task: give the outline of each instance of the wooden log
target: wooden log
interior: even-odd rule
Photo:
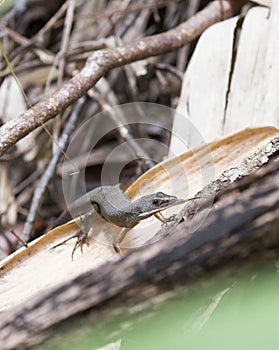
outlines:
[[[205,208],[212,203],[212,197],[202,197],[197,201],[188,203],[180,220],[167,230],[168,235],[163,239],[142,249],[134,250],[119,260],[89,271],[58,288],[42,291],[40,295],[12,310],[1,313],[0,328],[0,341],[2,349],[26,348],[37,343],[46,337],[55,325],[82,312],[95,309],[105,304],[109,301],[112,306],[115,299],[123,300],[134,291],[143,291],[153,286],[158,289],[167,282],[178,282],[189,283],[189,279],[193,279],[208,271],[221,266],[230,261],[243,262],[254,256],[274,257],[278,254],[279,242],[278,226],[279,222],[279,210],[278,155],[271,164],[229,186],[218,194],[211,209],[206,221],[193,233],[189,233],[191,218],[196,211]]]

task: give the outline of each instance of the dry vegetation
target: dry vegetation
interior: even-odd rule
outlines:
[[[153,102],[176,107],[181,85],[181,80],[197,38],[205,28],[215,22],[230,16],[239,9],[243,1],[214,1],[201,12],[196,13],[207,4],[199,0],[186,1],[112,1],[71,1],[47,2],[37,1],[28,3],[27,8],[15,7],[8,13],[2,16],[1,24],[2,42],[2,57],[0,69],[1,89],[0,93],[1,103],[0,119],[3,125],[0,129],[1,179],[1,219],[2,231],[0,249],[8,254],[17,247],[17,240],[10,234],[11,228],[20,233],[29,211],[28,223],[23,236],[28,241],[35,232],[42,233],[49,220],[61,211],[61,191],[59,167],[57,167],[68,144],[71,130],[96,113],[112,106],[128,102]],[[146,136],[168,142],[168,136],[160,129],[136,130],[129,131],[129,138]],[[105,155],[98,153],[91,168],[87,189],[99,184],[99,170]],[[151,165],[147,160],[145,164],[139,163],[133,165],[132,170],[125,173],[119,181],[128,182]],[[124,142],[120,127],[125,121],[111,117],[118,130],[102,142]],[[87,95],[87,101],[80,102],[79,111],[71,120],[72,105],[79,97]],[[140,155],[147,159],[153,157],[142,149]],[[47,121],[55,117],[55,121]],[[57,142],[61,143],[57,150]]]

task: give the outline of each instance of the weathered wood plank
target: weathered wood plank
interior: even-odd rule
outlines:
[[[233,56],[233,46],[237,41],[236,30],[237,18],[231,19],[215,25],[208,29],[201,37],[184,77],[181,98],[177,110],[189,119],[193,130],[198,130],[204,141],[208,142],[246,127],[270,125],[279,126],[279,107],[278,103],[279,87],[279,63],[277,59],[279,52],[279,36],[278,32],[279,2],[274,0],[271,9],[263,7],[255,7],[249,10],[244,19],[237,46],[236,56]],[[196,139],[191,136],[192,131],[185,132],[186,122],[181,118],[177,117],[174,123],[171,151],[177,153],[196,146]],[[184,142],[178,141],[178,135]]]
[[[257,7],[250,10],[247,15],[243,24],[232,79],[231,89],[228,100],[228,105],[225,116],[224,125],[224,133],[226,134],[248,126],[271,125],[275,126],[279,124],[278,112],[279,112],[278,102],[279,84],[279,63],[277,59],[279,51],[278,21],[275,26],[274,20],[276,8],[271,13],[270,19],[268,16],[269,10],[261,7]]]
[[[171,151],[177,154],[187,150],[187,145],[191,148],[198,146],[196,138],[192,138],[195,133],[193,129],[197,129],[201,134],[204,141],[207,142],[211,141],[222,135],[223,123],[223,119],[230,68],[232,56],[232,50],[234,30],[237,21],[237,17],[225,21],[214,25],[204,32],[199,41],[185,74],[179,104],[177,108],[178,114],[175,118],[171,143]],[[186,123],[184,117],[189,118],[191,130]],[[181,145],[179,139],[185,141]],[[180,112],[183,116],[178,116]]]

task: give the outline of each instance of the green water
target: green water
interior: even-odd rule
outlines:
[[[104,315],[96,322],[91,323],[87,320],[83,325],[75,325],[75,328],[65,330],[50,343],[38,349],[47,350],[62,350],[66,349],[93,350],[101,348],[108,350],[145,350],[158,349],[162,350],[179,349],[203,350],[258,349],[279,349],[279,275],[274,261],[252,268],[243,268],[226,276],[222,273],[209,277],[203,278],[187,287],[178,289],[176,295],[163,302],[156,303],[152,306],[140,306],[112,318]]]

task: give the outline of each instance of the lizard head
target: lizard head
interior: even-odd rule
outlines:
[[[178,204],[185,202],[185,200],[181,199],[179,199],[175,196],[169,195],[162,192],[157,192],[157,193],[144,196],[140,198],[136,201],[139,206],[138,207],[138,211],[140,212],[139,217],[140,219],[144,219],[149,217],[161,211]]]

